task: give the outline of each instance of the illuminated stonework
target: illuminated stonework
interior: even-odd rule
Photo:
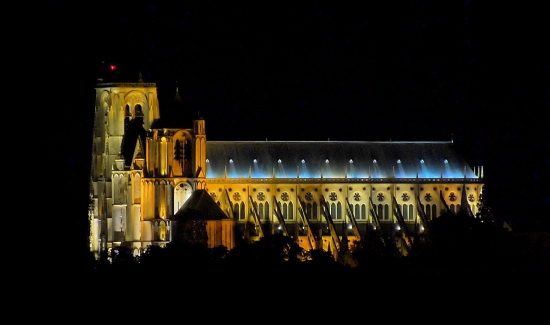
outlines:
[[[208,219],[208,243],[211,247],[223,245],[231,250],[240,237],[257,240],[272,233],[280,233],[291,237],[306,250],[316,249],[330,250],[336,258],[342,247],[365,235],[367,230],[390,231],[404,255],[414,236],[423,231],[429,220],[438,216],[447,209],[456,212],[462,208],[475,215],[483,187],[482,168],[473,169],[455,153],[452,142],[411,142],[265,141],[206,141],[205,120],[199,117],[189,122],[191,128],[172,128],[158,125],[160,118],[156,84],[139,82],[101,84],[97,85],[93,137],[89,216],[90,226],[90,250],[98,256],[116,246],[127,245],[139,256],[149,245],[164,246],[173,239],[176,213],[183,211],[193,194],[204,190],[208,194],[200,198],[214,201],[224,216]]]

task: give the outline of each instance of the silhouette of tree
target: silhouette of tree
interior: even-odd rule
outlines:
[[[230,250],[225,262],[235,268],[251,268],[257,271],[268,271],[279,270],[284,267],[290,267],[300,263],[304,260],[305,254],[302,248],[290,237],[277,234],[264,237],[257,241],[251,242],[244,241]]]
[[[378,231],[372,229],[368,229],[365,235],[361,237],[361,239],[353,242],[350,249],[351,255],[354,261],[359,265],[366,265],[371,263],[375,260],[379,261],[381,259],[395,258],[400,256],[399,251],[394,241],[390,240],[383,240],[383,239]]]
[[[508,235],[506,230],[492,218],[483,218],[474,217],[463,211],[457,213],[447,212],[443,213],[437,218],[431,220],[424,237],[423,241],[414,246],[409,256],[413,258],[420,258],[425,262],[436,268],[480,272],[495,268],[503,263],[505,259],[512,257],[510,247],[507,242]]]
[[[335,260],[333,254],[329,251],[324,251],[321,249],[315,249],[310,252],[312,264],[321,265],[331,265],[335,263]]]
[[[136,270],[139,265],[139,261],[133,254],[131,247],[123,246],[113,247],[110,252],[111,265],[114,270],[126,270],[124,271],[132,270]]]
[[[219,263],[223,261],[228,258],[229,254],[229,250],[226,246],[220,245],[210,249],[210,260],[214,263]]]

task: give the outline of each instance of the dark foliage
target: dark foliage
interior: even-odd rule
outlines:
[[[195,282],[218,286],[223,282],[234,283],[234,290],[248,290],[258,285],[243,280],[242,275],[247,274],[269,288],[273,285],[273,279],[285,279],[289,275],[296,275],[298,280],[306,275],[309,282],[322,284],[341,275],[345,278],[361,277],[370,280],[356,285],[367,285],[385,278],[397,279],[396,287],[402,277],[413,277],[421,282],[431,283],[454,279],[466,280],[487,279],[496,276],[541,275],[550,270],[539,250],[532,246],[527,237],[515,235],[495,222],[461,213],[444,213],[430,223],[422,240],[416,242],[408,256],[400,256],[393,240],[384,241],[377,233],[369,233],[359,241],[352,243],[348,252],[336,262],[332,253],[319,250],[305,251],[290,237],[279,235],[266,236],[257,241],[243,241],[230,250],[223,246],[211,248],[201,241],[173,241],[164,247],[150,246],[139,258],[133,258],[130,248],[118,247],[112,250],[109,261],[103,259],[93,264],[95,272],[101,275],[115,274],[177,277],[181,274]]]
[[[429,268],[434,272],[446,272],[450,270],[459,271],[466,273],[488,274],[517,272],[521,270],[521,265],[525,263],[528,257],[519,253],[517,243],[513,233],[502,227],[501,223],[492,218],[485,216],[474,217],[464,212],[454,213],[445,213],[430,222],[423,240],[417,243],[410,254],[410,258],[422,263],[424,268]]]
[[[384,240],[376,230],[369,229],[366,234],[367,235],[362,236],[360,240],[353,243],[351,249],[351,254],[354,260],[360,265],[368,264],[373,260],[378,260],[384,258],[395,258],[400,255],[397,247],[394,241],[390,240]]]

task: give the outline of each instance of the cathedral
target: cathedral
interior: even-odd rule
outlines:
[[[470,166],[453,147],[453,142],[339,141],[207,141],[206,120],[198,116],[190,119],[188,129],[162,126],[156,84],[141,81],[133,83],[97,83],[90,178],[89,237],[90,250],[97,258],[118,246],[130,247],[137,257],[151,245],[164,246],[176,238],[176,224],[189,213],[200,213],[206,221],[207,243],[209,247],[225,246],[230,250],[242,240],[257,241],[263,237],[278,234],[288,236],[306,251],[318,249],[332,253],[335,258],[368,232],[378,233],[382,241],[392,241],[403,255],[407,255],[412,244],[425,230],[430,220],[446,212],[466,211],[474,216],[478,211],[483,189],[483,166]]]

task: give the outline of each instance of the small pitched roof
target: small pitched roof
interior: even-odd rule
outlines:
[[[205,220],[216,220],[227,219],[228,217],[212,198],[205,189],[199,189],[194,191],[184,204],[171,219],[178,219],[185,216],[187,212],[192,210],[200,212],[200,213]]]
[[[136,159],[143,159],[145,158],[144,149],[143,138],[142,140],[141,136],[138,136],[137,139],[132,161],[133,161]]]

